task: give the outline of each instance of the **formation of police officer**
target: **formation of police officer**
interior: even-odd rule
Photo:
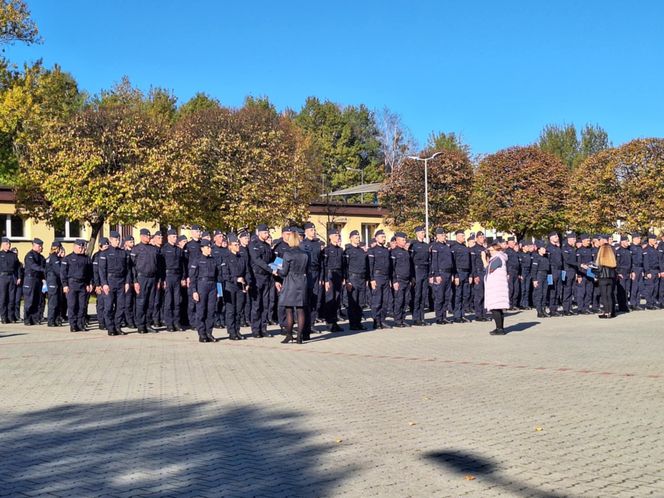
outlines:
[[[295,236],[309,259],[307,279],[308,306],[303,338],[310,337],[316,323],[323,320],[332,332],[339,332],[344,301],[350,330],[365,330],[365,307],[375,329],[389,328],[388,316],[395,327],[426,326],[425,312],[432,308],[437,324],[489,321],[484,306],[484,267],[481,256],[487,249],[487,237],[480,231],[467,239],[463,230],[454,231],[451,244],[446,229],[436,228],[434,241],[427,243],[424,227],[416,227],[413,241],[399,231],[388,244],[384,230],[377,231],[368,247],[361,244],[359,231],[353,231],[344,250],[338,229],[330,229],[327,242],[320,239],[312,222],[302,227],[283,227],[282,237],[271,243],[268,225],[258,225],[253,233],[243,229],[236,235],[215,231],[211,234],[193,225],[191,240],[170,229],[163,244],[162,233],[142,229],[138,245],[130,237],[122,240],[118,232],[111,231],[108,239],[100,237],[100,249],[91,258],[86,255],[86,241],[76,239],[72,252],[66,256],[60,242],[53,242],[48,258],[43,258],[43,241],[35,239],[22,264],[8,238],[3,238],[0,248],[0,320],[5,323],[18,321],[17,300],[24,299],[24,324],[31,325],[42,323],[46,300],[48,304],[48,326],[58,326],[68,322],[72,332],[88,330],[87,306],[90,295],[96,295],[99,326],[112,336],[126,334],[122,327],[136,328],[139,333],[157,332],[162,325],[168,331],[197,330],[200,342],[214,342],[213,328],[226,328],[231,341],[245,339],[239,330],[250,321],[252,337],[271,337],[268,327],[274,315],[283,327],[283,312],[276,304],[282,283],[274,270],[290,247],[288,241]],[[505,248],[511,310],[535,308],[538,317],[600,313],[599,294],[593,269],[599,246],[612,243],[617,258],[616,309],[608,312],[624,312],[664,308],[664,236],[634,233],[611,242],[610,236],[553,232],[545,239],[532,242],[496,239]]]

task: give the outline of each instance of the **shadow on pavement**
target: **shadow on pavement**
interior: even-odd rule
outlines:
[[[507,334],[514,332],[521,332],[528,329],[540,324],[542,322],[522,322],[504,328]]]
[[[108,403],[63,405],[50,409],[4,417],[0,424],[0,460],[4,463],[0,476],[0,489],[13,496],[51,493],[78,496],[113,495],[155,493],[159,496],[263,496],[277,494],[284,496],[319,496],[327,494],[357,468],[353,464],[331,463],[323,458],[332,446],[311,443],[312,432],[307,428],[305,415],[291,411],[273,411],[247,406],[219,410],[205,402],[179,404],[154,401],[128,401]]]
[[[495,462],[487,458],[468,452],[453,450],[443,450],[425,453],[424,458],[437,464],[449,471],[462,475],[471,475],[476,478],[495,485],[505,492],[512,496],[535,496],[539,498],[561,498],[568,495],[563,495],[549,492],[538,489],[519,481],[502,477]]]
[[[11,333],[9,334],[0,334],[0,338],[4,338],[16,336],[26,335],[26,333]]]

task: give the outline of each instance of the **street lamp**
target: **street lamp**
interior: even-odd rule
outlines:
[[[428,190],[428,161],[433,159],[444,152],[440,151],[435,153],[431,156],[426,158],[421,158],[417,156],[408,156],[408,159],[424,162],[425,184],[425,222],[426,238],[427,244],[430,240],[429,229],[429,213]]]

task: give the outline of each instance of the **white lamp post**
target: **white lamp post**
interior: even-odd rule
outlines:
[[[408,156],[408,158],[413,160],[420,161],[424,161],[425,185],[425,222],[426,238],[427,244],[430,240],[429,223],[429,212],[428,189],[428,161],[433,159],[444,152],[440,151],[429,157],[425,158],[421,158],[417,156]]]

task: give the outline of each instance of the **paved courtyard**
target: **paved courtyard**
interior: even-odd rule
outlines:
[[[109,337],[101,330],[72,334],[66,329],[0,325],[0,496],[294,496],[581,497],[664,496],[664,311],[648,311],[600,321],[594,316],[537,320],[533,311],[508,317],[508,336],[489,336],[487,323],[317,335],[311,343],[282,345],[278,338],[199,344],[193,332]]]

